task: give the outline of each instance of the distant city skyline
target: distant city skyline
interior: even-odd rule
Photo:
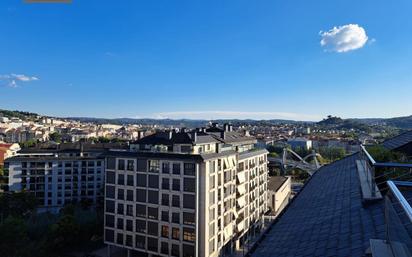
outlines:
[[[412,2],[405,0],[395,2],[379,1],[316,1],[306,2],[262,1],[252,4],[248,1],[210,1],[201,3],[190,1],[159,1],[155,3],[126,1],[122,5],[100,1],[74,1],[70,4],[27,4],[22,1],[5,0],[0,3],[0,26],[3,36],[0,43],[0,109],[20,110],[61,117],[137,118],[240,119],[285,119],[315,121],[320,120],[330,114],[346,118],[386,118],[412,115],[412,103],[410,99],[412,80],[410,72],[412,65],[412,35],[404,32],[412,30],[412,21],[409,17]]]

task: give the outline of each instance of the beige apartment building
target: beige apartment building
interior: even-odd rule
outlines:
[[[246,238],[261,229],[264,213],[268,210],[267,201],[267,151],[254,149],[255,139],[242,132],[235,132],[229,124],[220,128],[214,123],[211,127],[189,131],[172,132],[160,132],[143,138],[131,144],[131,151],[110,152],[106,159],[105,226],[105,241],[109,246],[109,253],[120,250],[127,256],[170,256],[185,257],[196,256],[200,257],[229,255],[241,247]]]

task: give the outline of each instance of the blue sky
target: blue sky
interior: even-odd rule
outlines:
[[[316,120],[330,114],[346,117],[392,117],[412,114],[412,18],[412,2],[408,0],[388,1],[381,0],[289,1],[212,0],[208,1],[187,0],[129,1],[73,0],[73,4],[27,4],[19,0],[1,0],[0,8],[0,108],[31,111],[49,115],[66,116],[182,118],[284,118]],[[325,45],[321,45],[321,39],[325,39]],[[345,39],[352,35],[350,42]]]

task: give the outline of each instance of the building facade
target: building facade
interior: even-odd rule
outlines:
[[[247,236],[259,230],[263,221],[263,216],[267,209],[267,151],[253,149],[256,139],[234,131],[230,126],[220,129],[216,125],[208,129],[200,129],[188,132],[170,132],[158,133],[141,139],[131,145],[132,152],[111,152],[106,159],[105,230],[105,241],[111,249],[121,249],[129,256],[176,256],[180,257],[201,256],[219,256],[232,253],[241,246]]]

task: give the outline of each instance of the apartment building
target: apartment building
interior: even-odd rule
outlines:
[[[27,191],[33,193],[38,201],[38,211],[41,212],[45,211],[58,212],[65,204],[83,202],[93,205],[97,203],[99,199],[103,200],[104,175],[105,169],[103,154],[105,150],[104,145],[83,146],[71,144],[69,145],[62,145],[57,148],[45,148],[23,149],[16,155],[5,160],[5,167],[9,173],[8,186],[8,191],[13,192]]]
[[[254,149],[255,139],[240,132],[235,132],[229,124],[222,129],[215,124],[212,127],[180,132],[160,132],[143,138],[131,144],[131,152],[109,152],[106,161],[105,222],[105,242],[109,245],[110,253],[120,249],[128,256],[174,256],[181,257],[200,256],[217,256],[228,255],[241,246],[246,238],[260,229],[263,221],[263,215],[267,210],[267,151]]]

